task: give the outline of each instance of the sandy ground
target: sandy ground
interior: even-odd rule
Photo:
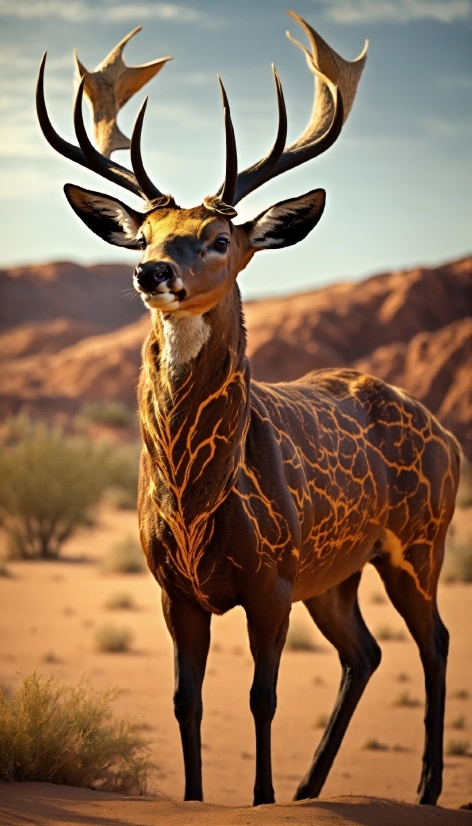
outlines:
[[[150,784],[161,803],[134,799],[119,800],[96,792],[63,789],[45,784],[0,784],[0,823],[126,823],[141,824],[167,822],[238,824],[286,822],[348,823],[347,805],[355,823],[472,823],[472,813],[403,807],[402,812],[385,798],[413,803],[419,775],[423,736],[423,677],[417,650],[402,621],[383,595],[383,587],[374,569],[366,568],[361,587],[361,609],[372,632],[387,626],[394,632],[403,632],[403,640],[382,641],[383,661],[363,696],[322,793],[322,799],[312,806],[261,807],[258,814],[247,808],[223,810],[197,804],[182,806],[183,770],[179,736],[172,709],[173,669],[171,644],[161,613],[158,587],[150,575],[103,575],[100,564],[113,545],[127,535],[137,536],[136,513],[102,510],[98,527],[71,540],[60,562],[8,563],[12,576],[0,579],[0,683],[13,687],[33,669],[75,684],[84,674],[95,689],[118,686],[123,690],[115,705],[115,713],[145,714],[143,722],[159,771]],[[225,807],[246,807],[251,803],[254,767],[254,736],[248,698],[252,669],[242,608],[234,610],[212,622],[212,643],[204,687],[203,758],[205,800]],[[291,621],[309,629],[317,649],[312,652],[283,652],[278,689],[278,708],[273,727],[273,763],[276,798],[281,803],[291,800],[297,784],[305,771],[322,731],[316,721],[333,706],[340,674],[336,653],[314,627],[303,605],[294,605]],[[470,642],[472,586],[457,584],[440,586],[439,608],[451,635],[445,741],[462,738],[472,742],[472,652]],[[441,806],[456,808],[472,800],[472,755],[446,756]],[[92,635],[105,621],[128,627],[135,633],[130,652],[122,654],[96,653]],[[133,596],[138,609],[111,611],[104,606],[111,594],[124,590]],[[395,700],[406,691],[417,704],[396,707]],[[472,514],[457,513],[457,531],[465,530]],[[366,741],[375,738],[383,748],[365,749]],[[461,716],[465,726],[459,731],[452,725]]]

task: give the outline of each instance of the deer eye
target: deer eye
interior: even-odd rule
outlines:
[[[142,235],[137,238],[137,242],[141,250],[145,250],[147,246],[147,242],[145,237]]]
[[[220,236],[218,237],[217,237],[213,245],[214,249],[215,249],[219,252],[226,252],[227,248],[229,244],[229,239],[224,236]]]

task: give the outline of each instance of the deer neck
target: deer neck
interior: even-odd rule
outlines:
[[[204,316],[175,319],[166,318],[156,311],[153,320],[153,331],[145,347],[143,375],[140,393],[140,405],[144,440],[150,458],[154,501],[174,537],[180,532],[186,545],[194,545],[199,535],[196,524],[204,525],[231,490],[240,464],[249,417],[249,367],[245,352],[245,337],[239,292],[236,286],[232,293]]]

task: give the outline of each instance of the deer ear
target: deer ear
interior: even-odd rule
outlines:
[[[90,229],[104,240],[111,244],[132,249],[143,249],[139,234],[139,230],[144,220],[144,214],[137,212],[116,199],[70,184],[65,184],[64,191],[67,199],[75,212]]]
[[[317,224],[324,210],[326,192],[322,189],[316,189],[300,197],[279,202],[262,213],[242,227],[246,231],[250,245],[257,249],[270,249],[281,248],[293,245],[304,239]]]

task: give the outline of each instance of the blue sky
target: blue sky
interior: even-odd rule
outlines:
[[[109,246],[91,234],[68,208],[61,187],[68,181],[117,195],[137,207],[133,198],[55,154],[44,141],[35,120],[33,99],[37,66],[44,48],[48,50],[46,89],[52,120],[62,134],[72,140],[73,48],[77,47],[81,61],[91,70],[137,24],[144,28],[126,47],[125,60],[131,65],[171,54],[175,57],[146,88],[150,96],[143,137],[145,163],[160,189],[172,192],[182,206],[195,205],[221,184],[224,163],[222,114],[216,74],[221,74],[229,96],[242,167],[263,156],[274,140],[277,109],[269,64],[274,61],[281,77],[287,103],[290,141],[303,130],[311,110],[314,84],[301,53],[285,36],[286,29],[304,42],[303,34],[288,16],[282,0],[207,0],[163,3],[147,0],[0,0],[0,100],[1,228],[0,266],[55,260],[136,262],[136,254]],[[290,249],[259,253],[240,279],[244,295],[250,297],[314,288],[337,280],[352,279],[379,271],[437,263],[466,254],[471,249],[472,117],[472,0],[294,0],[293,6],[344,58],[353,59],[361,52],[366,37],[370,40],[369,55],[353,110],[336,145],[323,156],[269,183],[238,206],[242,221],[281,199],[296,196],[318,186],[327,189],[327,208],[321,222],[306,241]],[[131,100],[119,116],[120,127],[128,134],[144,92]]]

